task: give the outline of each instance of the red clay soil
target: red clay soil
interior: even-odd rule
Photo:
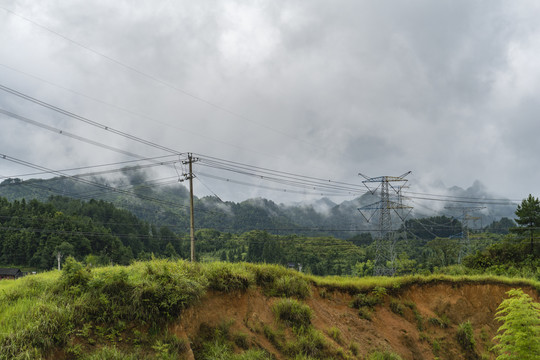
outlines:
[[[400,291],[398,295],[385,297],[384,303],[375,307],[371,320],[362,319],[358,314],[358,310],[349,306],[353,296],[344,293],[323,291],[323,298],[316,287],[312,288],[312,297],[303,301],[313,309],[314,317],[312,322],[315,328],[325,335],[330,346],[337,349],[341,347],[349,359],[362,359],[373,350],[386,350],[397,353],[404,359],[479,359],[481,355],[492,359],[496,356],[488,351],[492,344],[491,340],[500,325],[494,318],[497,307],[512,287],[499,284],[461,284],[439,283],[428,285],[414,285]],[[280,299],[264,296],[257,288],[241,293],[208,293],[199,304],[187,310],[182,316],[180,321],[172,325],[171,330],[181,337],[194,341],[202,324],[214,326],[224,322],[232,323],[230,332],[241,332],[249,336],[251,344],[265,349],[279,359],[287,359],[264,335],[262,330],[265,325],[277,330],[280,326],[276,322],[271,309],[272,304]],[[465,352],[457,342],[456,334],[459,324],[470,320],[475,333],[476,347],[474,352]],[[338,328],[340,335],[339,343],[332,339],[328,334],[330,328]],[[391,301],[402,306],[403,314],[399,315],[392,311],[389,306]],[[538,301],[538,293],[532,289],[522,289]],[[351,343],[356,343],[358,354],[354,356],[350,350]],[[191,352],[188,357],[193,358]]]

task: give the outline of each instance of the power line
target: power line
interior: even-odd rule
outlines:
[[[143,158],[143,156],[130,152],[114,147],[80,136],[65,131],[39,122],[17,114],[11,112],[4,109],[0,108],[0,113],[8,116],[12,118],[50,131],[70,138],[106,149],[126,155],[137,158]]]
[[[84,178],[71,175],[68,175],[58,171],[50,169],[19,159],[4,154],[0,154],[0,158],[5,160],[25,166],[49,172],[56,175],[63,177],[72,179],[76,181],[102,189],[115,192],[122,193],[122,194],[136,197],[154,202],[164,204],[176,206],[185,208],[185,206],[180,205],[176,204],[166,201],[146,196],[141,194],[137,195],[125,190],[118,189],[111,186],[88,180],[84,179]]]
[[[228,183],[232,183],[240,185],[249,186],[269,190],[285,193],[299,194],[306,195],[331,196],[346,196],[348,197],[352,194],[348,193],[323,193],[294,190],[267,186],[255,184],[218,176],[202,172],[197,172],[198,177],[202,176],[214,179]]]
[[[166,158],[173,156],[174,155],[166,155],[162,156],[153,157],[117,162],[104,164],[94,165],[72,168],[58,170],[56,171],[64,172],[80,170],[84,170],[94,168],[110,166],[117,165],[129,164],[134,162],[143,161],[153,161]],[[40,172],[26,173],[7,176],[0,175],[0,178],[15,178],[31,176],[40,175],[51,174],[47,170],[46,172],[42,171]]]
[[[96,50],[80,42],[74,40],[62,34],[36,22],[13,11],[2,6],[0,6],[5,11],[28,22],[61,38],[98,56],[102,57],[115,64],[131,71],[141,76],[165,86],[193,99],[233,116],[234,117],[257,125],[266,129],[290,138],[297,141],[302,142],[311,146],[316,146],[302,139],[297,138],[282,131],[273,128],[265,124],[253,120],[222,105],[213,102],[180,88],[153,75],[147,73],[141,70]]]
[[[74,119],[88,124],[98,128],[115,134],[139,143],[162,150],[172,154],[183,155],[181,152],[156,143],[122,131],[89,119],[58,107],[25,94],[9,87],[0,84],[0,90],[2,90],[16,96],[59,113]]]
[[[423,193],[417,192],[405,191],[402,193],[407,194],[412,194],[416,195],[429,196],[442,197],[452,199],[457,199],[478,200],[494,201],[507,202],[521,202],[521,200],[511,199],[506,199],[500,198],[496,199],[481,197],[458,196],[454,195],[437,194]]]
[[[221,170],[229,171],[248,176],[256,177],[262,180],[277,182],[291,186],[316,189],[321,188],[343,191],[348,191],[351,195],[360,191],[360,185],[318,178],[254,166],[203,155],[196,154],[200,159],[202,165]],[[114,129],[107,126],[62,109],[0,84],[0,89],[17,96],[65,115],[84,122],[99,128],[158,149],[163,150],[178,155],[184,155],[177,151],[119,130]],[[408,196],[407,198],[432,201],[462,203],[500,205],[516,205],[512,203],[500,201],[500,199],[464,200],[459,197],[453,197],[444,195],[424,194],[428,196]],[[93,141],[79,136],[77,140],[86,141]],[[25,118],[25,121],[35,124],[38,122]],[[49,127],[50,131],[62,131],[59,129]],[[22,116],[17,118],[22,121]],[[108,147],[108,145],[100,144],[103,146]],[[445,197],[443,199],[435,197]]]
[[[33,78],[50,85],[72,93],[76,95],[121,111],[134,116],[170,127],[192,135],[217,142],[242,150],[247,150],[246,148],[238,145],[239,144],[234,144],[215,138],[195,132],[191,130],[187,130],[163,121],[158,120],[150,116],[134,111],[130,109],[107,102],[102,100],[65,87],[35,75],[14,68],[5,64],[0,64],[0,66],[4,67],[10,70],[27,76]],[[271,157],[274,156],[252,149],[248,149],[250,151]]]

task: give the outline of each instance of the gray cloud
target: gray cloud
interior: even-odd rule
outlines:
[[[4,51],[0,62],[19,71],[0,66],[2,83],[73,112],[173,148],[291,172],[359,183],[358,171],[371,175],[397,175],[412,169],[419,189],[439,180],[467,188],[477,178],[495,193],[517,199],[540,191],[535,169],[538,146],[538,106],[540,36],[539,7],[534,1],[507,2],[503,1],[339,1],[208,1],[200,2],[180,1],[156,3],[148,1],[72,1],[68,3],[4,2],[3,6],[77,42],[181,89],[175,90],[72,43],[0,9],[0,42]],[[75,142],[0,116],[2,152],[55,169],[122,160],[124,156]],[[1,92],[0,106],[44,122],[146,156],[160,153],[30,105]],[[292,200],[289,195],[207,180],[208,186],[225,199],[239,200],[258,195],[282,201]],[[61,86],[115,105],[111,107],[23,74],[32,74]],[[5,163],[0,176],[26,172]]]

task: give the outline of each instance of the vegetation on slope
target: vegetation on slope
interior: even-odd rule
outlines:
[[[183,261],[156,260],[134,263],[126,268],[121,266],[93,268],[69,259],[62,272],[56,271],[25,277],[16,281],[0,281],[0,359],[55,358],[93,359],[99,357],[112,359],[145,358],[175,358],[192,348],[196,359],[206,359],[217,351],[236,359],[271,359],[262,346],[243,345],[242,335],[221,336],[212,329],[212,336],[207,334],[204,341],[193,339],[191,344],[169,332],[167,324],[181,317],[183,312],[199,300],[208,290],[226,293],[258,288],[268,296],[283,297],[284,301],[276,303],[276,317],[293,327],[293,334],[284,338],[273,330],[267,328],[268,336],[283,353],[298,358],[343,358],[338,347],[331,346],[326,336],[310,326],[311,311],[301,302],[311,296],[310,283],[321,290],[346,292],[352,294],[393,294],[410,285],[442,282],[507,283],[513,286],[529,286],[540,290],[540,283],[531,280],[482,277],[443,277],[439,276],[395,278],[324,278],[309,276],[274,265],[264,265],[220,263],[194,264]],[[339,338],[334,329],[332,338]],[[247,354],[239,358],[238,352]]]

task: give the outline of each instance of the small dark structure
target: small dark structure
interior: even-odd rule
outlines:
[[[5,279],[16,279],[21,277],[25,274],[23,274],[20,269],[12,268],[0,268],[0,280]]]

